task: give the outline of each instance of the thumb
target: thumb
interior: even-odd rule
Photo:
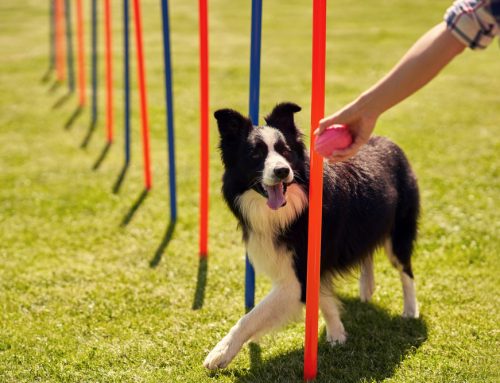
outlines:
[[[328,127],[334,124],[343,124],[350,125],[350,124],[354,118],[351,108],[345,107],[335,113],[320,120],[319,126],[315,133],[320,134]]]
[[[334,115],[328,116],[320,120],[318,129],[315,132],[315,134],[319,135],[320,134],[328,127],[332,125],[336,122],[337,117],[335,113]]]
[[[320,120],[318,128],[314,131],[314,135],[318,136],[322,134],[326,128],[336,123],[337,119],[337,117],[335,113],[334,115],[328,116]]]

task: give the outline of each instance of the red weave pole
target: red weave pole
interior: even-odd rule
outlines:
[[[149,129],[146,92],[146,84],[144,58],[142,35],[142,21],[140,4],[140,0],[134,0],[133,3],[135,28],[136,42],[138,77],[140,96],[140,104],[142,128],[144,168],[145,186],[146,190],[150,190],[152,185],[151,175],[150,160]]]
[[[308,249],[307,272],[306,307],[305,345],[304,358],[304,380],[312,380],[316,378],[317,370],[318,315],[319,305],[320,271],[322,216],[323,168],[323,158],[313,150],[314,146],[314,132],[324,114],[326,35],[326,0],[313,0],[313,38],[312,61],[312,82],[310,152],[310,177],[309,202]]]
[[[77,0],[77,31],[78,53],[78,68],[79,74],[78,78],[79,86],[79,104],[82,108],[85,105],[86,101],[85,72],[85,59],[84,36],[83,11],[82,0]]]
[[[64,20],[64,0],[55,0],[55,12],[56,34],[56,61],[57,77],[59,81],[65,81],[65,44],[64,37],[65,39]]]
[[[105,54],[106,60],[106,116],[107,143],[112,143],[113,139],[113,84],[112,61],[112,54],[111,11],[110,0],[105,0],[104,8],[105,16],[105,42],[106,50]]]
[[[200,135],[201,139],[200,158],[200,228],[199,249],[201,258],[207,256],[208,252],[208,221],[209,199],[209,75],[208,71],[209,65],[208,38],[208,19],[207,0],[199,0],[199,34],[200,56]]]

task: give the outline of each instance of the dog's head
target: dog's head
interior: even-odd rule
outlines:
[[[302,109],[297,105],[292,103],[283,103],[277,105],[265,119],[267,126],[253,126],[250,119],[231,109],[223,109],[216,111],[214,115],[217,120],[220,136],[220,149],[222,158],[226,171],[241,181],[246,189],[253,189],[267,199],[268,206],[275,211],[286,204],[285,196],[288,185],[296,181],[298,174],[304,171],[305,147],[302,140],[302,135],[295,125],[293,115]]]

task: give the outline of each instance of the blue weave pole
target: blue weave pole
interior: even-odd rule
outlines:
[[[73,50],[72,31],[71,8],[71,0],[65,0],[65,11],[66,33],[67,58],[68,74],[68,82],[69,92],[73,93],[75,89],[75,76],[74,65]]]
[[[124,118],[125,146],[125,163],[127,167],[130,162],[131,155],[130,154],[130,66],[129,55],[130,49],[129,40],[129,0],[123,0],[123,19],[124,41],[124,104],[125,114]]]
[[[91,68],[92,86],[92,124],[95,124],[97,122],[98,114],[98,104],[97,83],[98,79],[97,56],[98,55],[97,50],[97,0],[92,0],[91,14],[92,32],[91,38],[92,50],[92,64]]]
[[[250,69],[249,113],[253,124],[259,125],[259,109],[260,87],[260,72],[261,50],[262,15],[262,0],[252,0],[251,36]],[[255,272],[246,254],[245,281],[245,307],[248,310],[254,307],[255,287]]]
[[[49,71],[56,69],[55,68],[55,8],[54,3],[55,5],[55,0],[50,0],[49,19]]]
[[[175,166],[175,155],[174,132],[174,114],[173,103],[172,80],[171,52],[170,41],[169,13],[168,8],[168,0],[161,0],[162,9],[163,31],[164,60],[165,74],[165,91],[166,101],[167,123],[168,156],[169,166],[169,178],[170,200],[170,206],[171,222],[175,222],[177,218],[176,177]]]

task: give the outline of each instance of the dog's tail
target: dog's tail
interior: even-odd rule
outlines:
[[[394,226],[391,234],[392,248],[394,254],[398,259],[402,266],[405,273],[413,279],[413,273],[411,263],[411,257],[417,236],[418,226],[418,220],[420,212],[420,198],[417,180],[404,153],[400,149],[398,172],[398,200],[396,209]]]

